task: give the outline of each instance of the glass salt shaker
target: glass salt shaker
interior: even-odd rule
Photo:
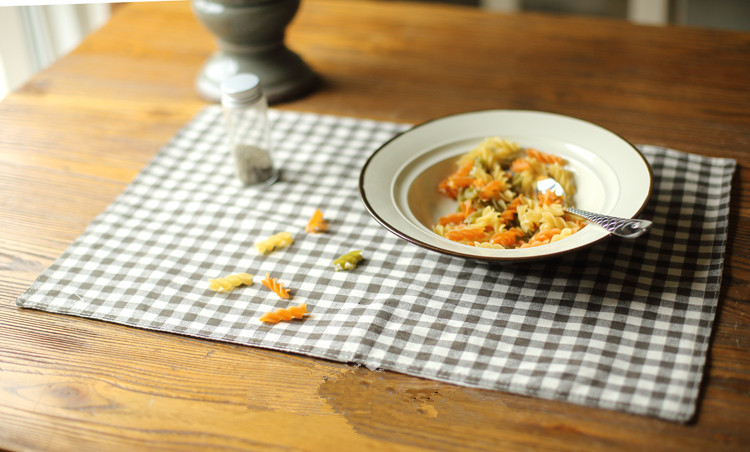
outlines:
[[[236,174],[243,184],[248,185],[263,183],[270,185],[278,179],[278,173],[274,168],[271,155],[273,146],[270,134],[270,128],[267,114],[268,104],[259,79],[255,74],[245,73],[235,75],[225,80],[221,85],[222,94],[221,101],[227,129],[229,145],[235,161]]]

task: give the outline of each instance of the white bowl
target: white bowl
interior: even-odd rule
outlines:
[[[578,188],[574,201],[579,209],[627,218],[635,218],[648,201],[652,188],[652,172],[643,155],[631,144],[611,131],[585,121],[561,115],[534,111],[490,110],[453,115],[426,122],[396,136],[373,153],[361,171],[359,185],[361,197],[370,214],[389,231],[410,242],[430,250],[454,256],[489,261],[509,261],[545,258],[580,249],[607,237],[610,233],[595,225],[590,225],[569,237],[548,245],[519,249],[494,249],[474,247],[449,240],[433,232],[431,228],[439,217],[456,210],[456,201],[446,197],[437,191],[438,183],[455,170],[455,160],[478,145],[485,138],[495,136],[514,141],[525,147],[534,147],[543,152],[560,155],[568,161],[568,167],[574,174]]]

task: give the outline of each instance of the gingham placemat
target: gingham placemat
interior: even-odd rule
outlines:
[[[364,209],[357,187],[360,168],[374,149],[408,126],[401,124],[271,110],[278,165],[283,168],[282,181],[268,187],[242,187],[233,174],[233,165],[226,149],[220,108],[212,105],[203,110],[154,159],[115,202],[109,206],[17,302],[17,306],[104,320],[138,327],[293,352],[459,384],[636,413],[679,421],[688,420],[695,411],[719,290],[727,230],[730,184],[735,161],[707,158],[652,146],[640,147],[655,171],[653,198],[643,215],[656,223],[648,235],[635,240],[608,239],[581,252],[550,261],[495,267],[436,254],[402,241],[379,226]],[[264,312],[306,301],[311,315],[301,321],[263,324],[258,319]],[[256,284],[226,293],[210,291],[206,280],[239,272],[256,274]],[[254,242],[282,230],[294,234],[293,246],[263,257],[254,250]],[[352,249],[362,249],[365,260],[353,271],[334,271],[331,260]],[[259,283],[266,271],[290,288],[293,299],[282,300]],[[303,231],[316,207],[330,222],[329,232],[313,235]]]

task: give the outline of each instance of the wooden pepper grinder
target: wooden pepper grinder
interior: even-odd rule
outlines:
[[[269,104],[281,102],[303,96],[315,88],[318,80],[312,69],[294,52],[287,48],[284,42],[286,28],[296,14],[301,0],[190,0],[194,15],[218,38],[219,50],[205,63],[196,80],[196,88],[201,98],[217,103],[221,98],[221,85],[224,80],[239,73],[255,73],[260,79]]]

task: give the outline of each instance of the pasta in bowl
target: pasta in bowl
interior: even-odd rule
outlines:
[[[531,222],[529,212],[539,213],[531,192],[521,187],[525,182],[511,179],[524,171],[519,166],[510,171],[510,166],[517,158],[534,159],[527,151],[537,152],[535,165],[548,156],[558,157],[567,176],[557,174],[557,178],[575,180],[575,188],[567,187],[569,200],[579,208],[627,218],[635,217],[647,203],[652,187],[651,170],[644,158],[634,146],[612,132],[588,122],[552,113],[506,110],[490,110],[449,116],[421,124],[395,137],[373,153],[364,166],[360,175],[360,194],[367,210],[386,229],[409,242],[437,252],[454,256],[489,261],[508,261],[546,258],[582,248],[607,237],[609,232],[597,227],[584,227],[568,217],[561,217],[573,227],[564,236],[540,246],[523,246],[540,228],[540,221]],[[523,206],[525,226],[517,216],[502,229],[497,223],[487,227],[523,191],[527,199],[516,203],[515,208]],[[483,227],[485,235],[476,240],[453,240],[446,235],[448,231],[468,228],[470,223]],[[491,242],[494,234],[514,229],[515,241],[506,245]],[[447,190],[445,184],[453,175],[459,180],[454,192]],[[498,156],[481,155],[489,148],[500,149]],[[481,162],[480,168],[465,169],[468,161]],[[457,223],[447,222],[463,214],[464,218]],[[487,217],[475,223],[484,213]],[[502,196],[486,196],[493,192]],[[499,169],[491,168],[497,162]],[[495,242],[503,241],[497,236]]]
[[[517,143],[497,137],[491,137],[484,140],[476,147],[456,160],[457,169],[438,184],[438,192],[458,202],[456,211],[440,217],[432,228],[437,234],[450,240],[477,247],[501,249],[525,248],[550,244],[568,237],[585,226],[587,222],[565,212],[564,206],[572,206],[576,188],[575,179],[572,172],[566,168],[566,160],[559,156],[542,152],[534,148],[523,148]],[[565,196],[552,191],[537,191],[537,181],[552,178],[559,183]]]

